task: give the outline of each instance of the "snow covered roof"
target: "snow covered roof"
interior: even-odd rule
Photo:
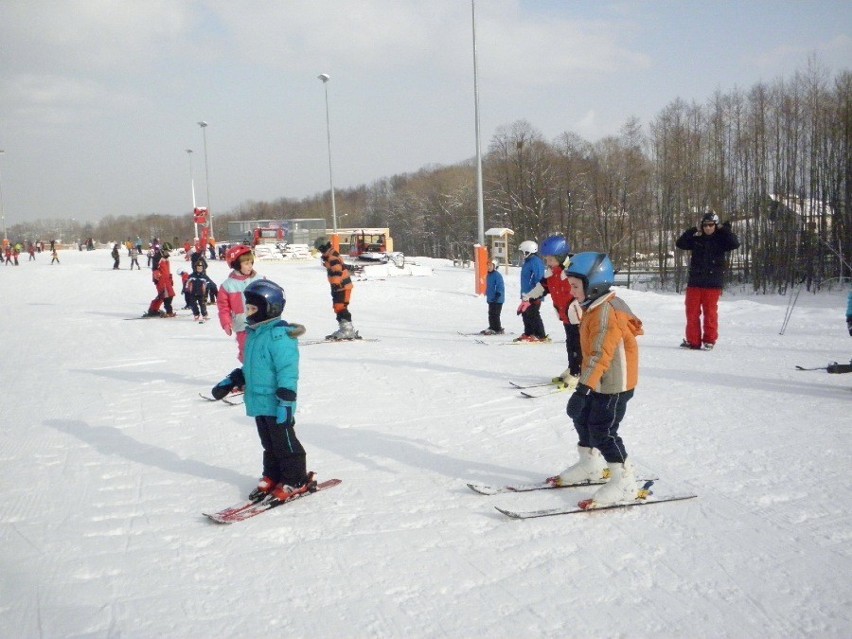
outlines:
[[[495,236],[514,235],[514,231],[510,229],[506,228],[490,228],[485,233],[486,236]]]

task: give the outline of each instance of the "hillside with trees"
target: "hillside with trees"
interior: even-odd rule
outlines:
[[[527,120],[499,127],[490,140],[483,162],[486,227],[513,228],[517,242],[563,232],[576,250],[608,251],[617,266],[657,272],[662,286],[684,286],[684,256],[673,248],[676,235],[696,223],[707,206],[732,223],[742,247],[731,255],[734,280],[750,283],[757,292],[785,291],[789,286],[803,284],[812,289],[852,274],[852,71],[842,71],[832,77],[813,59],[806,69],[786,79],[716,93],[703,103],[674,99],[646,126],[631,118],[617,134],[592,143],[569,131],[549,141]],[[346,227],[390,226],[396,249],[410,255],[451,258],[470,255],[477,231],[474,163],[470,160],[449,166],[432,166],[410,173],[381,178],[368,185],[336,190],[336,204]],[[183,217],[153,214],[107,217],[92,225],[51,221],[10,227],[10,238],[43,238],[59,232],[71,238],[94,237],[100,241],[153,236],[185,239],[187,222]],[[283,197],[273,202],[247,201],[232,211],[215,216],[218,229],[228,220],[329,217],[329,192],[301,199]]]

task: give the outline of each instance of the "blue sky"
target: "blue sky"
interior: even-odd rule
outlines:
[[[209,189],[212,213],[228,211],[247,201],[311,195],[328,189],[324,92],[317,75],[327,72],[335,186],[342,189],[432,164],[451,164],[475,155],[470,0],[200,0],[194,1],[0,0],[0,150],[0,181],[7,224],[41,218],[97,219],[105,215],[190,211],[190,156],[199,205],[207,203],[201,119],[207,121]],[[646,124],[676,97],[703,102],[715,92],[743,88],[805,70],[811,54],[832,74],[852,68],[852,2],[831,0],[768,2],[481,0],[476,1],[481,123],[484,149],[497,128],[525,118],[549,140],[571,130],[592,141],[614,133],[633,115]]]

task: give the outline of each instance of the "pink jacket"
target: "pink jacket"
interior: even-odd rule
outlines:
[[[243,275],[234,269],[219,288],[217,299],[217,305],[220,324],[226,333],[246,331],[245,316],[245,304],[243,292],[250,283],[258,279],[263,279],[253,270],[249,276]]]

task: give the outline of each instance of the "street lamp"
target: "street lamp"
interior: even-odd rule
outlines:
[[[194,212],[197,205],[196,200],[194,188],[194,180],[192,162],[192,149],[185,149],[189,159],[189,168],[191,184],[191,188],[193,209],[193,220],[195,217]],[[197,242],[199,238],[198,235],[198,227],[196,222],[194,222],[194,238]]]
[[[213,230],[212,215],[212,209],[210,201],[209,188],[209,178],[208,159],[207,148],[206,129],[209,124],[205,121],[199,121],[198,125],[202,128],[203,136],[205,167],[205,178],[206,194],[207,198],[206,202],[208,222],[209,234],[211,238],[215,237]]]
[[[325,91],[326,120],[327,128],[327,141],[328,153],[329,175],[333,225],[332,244],[335,250],[339,249],[339,242],[335,201],[335,196],[333,180],[330,127],[328,93],[327,83],[330,79],[329,74],[321,73],[318,77],[323,83]]]
[[[478,243],[474,246],[475,256],[475,291],[478,296],[486,293],[487,259],[487,248],[485,247],[483,183],[480,132],[479,98],[477,68],[476,27],[475,0],[471,0],[473,59],[473,66],[475,121],[476,159],[477,220],[477,233]]]
[[[2,217],[4,247],[8,241],[6,225],[4,207],[3,209],[2,190],[2,173],[0,173],[0,217]],[[6,154],[4,150],[0,149],[0,155]]]

